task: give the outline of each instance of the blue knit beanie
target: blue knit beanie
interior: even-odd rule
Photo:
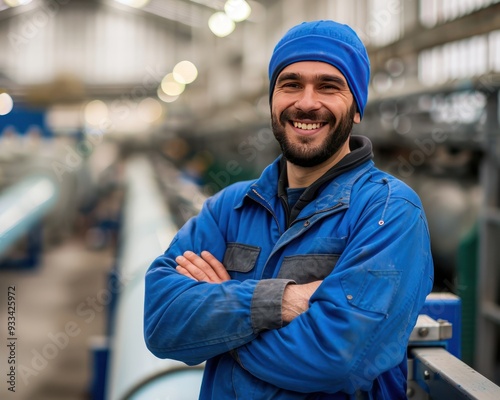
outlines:
[[[304,22],[290,29],[277,44],[272,55],[269,66],[270,92],[270,102],[272,98],[273,92],[279,73],[288,65],[302,61],[318,61],[330,64],[337,68],[345,77],[356,102],[361,118],[367,101],[370,72],[370,65],[366,49],[357,35],[349,26],[328,20],[310,22]]]

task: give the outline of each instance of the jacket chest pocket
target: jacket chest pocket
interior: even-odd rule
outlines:
[[[277,278],[288,279],[292,279],[298,284],[303,284],[318,280],[322,280],[328,276],[333,270],[340,256],[336,254],[309,254],[303,255],[285,256],[284,258],[279,272]]]
[[[261,250],[260,247],[237,243],[228,243],[223,260],[223,264],[233,279],[247,279],[251,276],[248,273],[252,272],[253,275],[256,262]]]

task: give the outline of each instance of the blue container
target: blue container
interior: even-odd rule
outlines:
[[[441,319],[448,321],[452,324],[452,331],[453,333],[451,338],[443,341],[447,350],[456,357],[460,359],[461,357],[461,330],[462,324],[461,319],[461,301],[459,297],[451,293],[446,292],[440,293],[434,293],[434,292],[428,295],[420,314],[425,314],[436,320]]]

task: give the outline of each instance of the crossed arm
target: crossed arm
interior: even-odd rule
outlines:
[[[183,255],[176,258],[177,265],[176,270],[183,275],[188,277],[196,281],[201,281],[218,284],[231,279],[223,264],[219,261],[209,251],[202,251],[200,256],[191,251],[186,251]],[[323,281],[319,280],[306,284],[299,285],[295,284],[291,284],[287,285],[283,294],[282,305],[282,318],[285,323],[289,323],[299,315],[308,310],[309,306],[309,299]]]
[[[287,390],[332,393],[339,391],[353,392],[359,388],[368,390],[374,379],[388,369],[400,363],[406,351],[406,344],[425,297],[432,287],[432,265],[427,226],[421,210],[402,197],[395,197],[388,203],[377,201],[352,229],[350,239],[335,267],[336,271],[321,281],[303,285],[289,284],[289,280],[275,279],[282,284],[281,311],[277,303],[271,319],[252,325],[252,306],[263,315],[272,302],[253,302],[255,291],[264,288],[268,291],[274,287],[267,282],[251,279],[239,282],[230,278],[220,260],[224,255],[225,235],[218,233],[218,226],[210,212],[204,212],[203,224],[194,218],[173,241],[165,255],[156,259],[146,274],[145,335],[147,346],[157,357],[175,359],[194,365],[233,349],[244,369],[259,379]],[[386,217],[383,228],[378,223],[382,211],[388,207],[392,210]],[[280,310],[282,318],[278,327],[276,316]],[[210,252],[202,251],[201,242]],[[259,296],[268,293],[260,291]]]

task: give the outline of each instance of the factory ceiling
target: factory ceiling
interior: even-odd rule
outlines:
[[[407,8],[400,10],[392,22],[404,21],[404,35],[394,36],[392,42],[377,44],[368,28],[376,26],[377,19],[369,21],[366,5],[377,1],[360,0],[355,2],[320,0],[312,2],[301,0],[248,0],[252,11],[247,21],[237,23],[233,33],[225,37],[217,37],[209,30],[208,21],[212,15],[224,9],[226,0],[0,0],[0,92],[10,92],[16,102],[46,107],[72,107],[98,100],[123,112],[124,108],[132,109],[149,96],[157,100],[162,82],[181,61],[188,61],[197,67],[197,80],[185,85],[182,94],[162,100],[164,122],[159,129],[180,130],[199,134],[230,129],[243,125],[251,126],[264,124],[268,121],[267,82],[267,63],[275,43],[285,30],[294,23],[327,15],[333,15],[360,29],[361,36],[367,41],[372,67],[372,78],[381,72],[386,76],[389,68],[404,69],[405,81],[400,90],[410,91],[419,90],[417,79],[417,59],[420,51],[480,34],[486,35],[500,28],[500,3],[476,10],[460,18],[443,22],[432,27],[425,27],[418,23],[417,13]],[[126,5],[134,1],[143,3],[141,8]],[[372,90],[369,98],[376,99],[381,94]],[[376,9],[377,13],[389,13],[391,9]],[[403,26],[396,26],[394,32],[400,34]],[[25,5],[8,7],[17,1]],[[382,91],[381,96],[388,96],[388,91]],[[416,8],[418,1],[411,1]]]

